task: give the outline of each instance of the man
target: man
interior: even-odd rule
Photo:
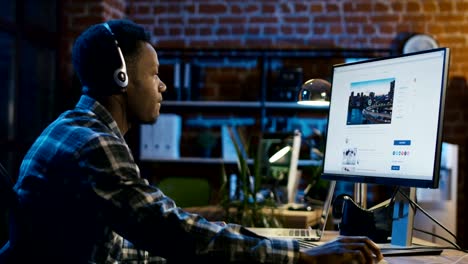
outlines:
[[[257,236],[237,225],[231,224],[220,226],[209,222],[199,216],[187,213],[177,207],[171,199],[140,177],[139,170],[123,137],[130,127],[142,123],[152,123],[157,119],[166,85],[158,77],[159,62],[157,54],[143,28],[127,20],[115,20],[89,27],[76,41],[73,50],[73,64],[83,86],[83,93],[75,109],[65,112],[40,135],[27,154],[21,166],[19,179],[15,187],[18,198],[16,217],[8,249],[12,263],[141,263],[164,261],[177,263],[194,262],[225,263],[229,262],[262,263],[342,263],[354,261],[358,263],[372,263],[373,257],[381,258],[380,252],[368,238],[341,238],[323,246],[300,252],[297,241],[268,239]]]

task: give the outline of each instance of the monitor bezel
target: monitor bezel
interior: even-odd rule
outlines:
[[[348,174],[326,173],[324,169],[325,160],[327,156],[327,149],[330,120],[330,111],[332,107],[342,107],[340,106],[335,106],[330,103],[330,106],[327,117],[327,126],[325,142],[324,155],[321,178],[329,180],[345,181],[350,182],[388,185],[397,186],[415,187],[420,188],[438,188],[439,184],[439,177],[442,141],[446,91],[448,84],[448,70],[450,62],[450,49],[446,47],[444,47],[416,52],[369,59],[364,61],[358,61],[349,63],[345,63],[333,65],[332,70],[330,101],[333,102],[333,79],[336,68],[352,65],[372,63],[379,61],[414,56],[422,54],[444,51],[444,59],[442,77],[440,102],[436,143],[435,146],[435,158],[433,168],[432,180],[425,180],[402,178],[393,178],[374,176],[365,176],[353,174]]]

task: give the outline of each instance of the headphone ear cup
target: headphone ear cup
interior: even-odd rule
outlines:
[[[118,68],[114,73],[114,80],[119,87],[122,88],[126,88],[126,87],[128,84],[128,78],[127,74],[125,70],[121,68]]]

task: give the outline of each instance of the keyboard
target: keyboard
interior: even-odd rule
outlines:
[[[392,245],[388,243],[384,244],[377,244],[381,251],[384,256],[407,256],[430,255],[440,255],[443,251],[443,249],[435,247],[414,246],[406,247],[401,247]],[[298,241],[301,249],[305,249],[315,247],[324,243],[319,243],[312,241],[303,240],[299,239]]]
[[[267,231],[277,236],[286,236],[307,237],[311,235],[311,234],[310,230],[306,229],[285,228],[273,228]]]
[[[299,239],[303,238],[308,239],[317,238],[316,231],[312,230],[300,228],[247,228],[251,231],[258,234],[259,235],[267,237],[286,237],[284,238],[293,237]]]
[[[310,230],[306,229],[291,229],[287,230],[287,229],[283,231],[290,236],[310,236]]]

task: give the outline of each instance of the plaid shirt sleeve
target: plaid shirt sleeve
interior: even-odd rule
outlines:
[[[144,254],[146,260],[140,263],[148,263],[148,259],[161,260],[151,256],[159,256],[174,262],[191,261],[205,261],[223,263],[227,262],[246,263],[297,263],[299,248],[297,241],[266,239],[252,234],[240,226],[232,224],[222,227],[212,223],[195,214],[190,214],[177,207],[173,201],[159,190],[140,177],[138,168],[134,161],[130,151],[124,140],[118,137],[110,135],[99,135],[89,142],[81,151],[81,165],[87,172],[88,177],[96,196],[96,202],[101,206],[103,216],[114,231],[132,243],[128,243],[122,240],[121,245],[120,259],[127,259]],[[134,246],[144,251],[140,252],[133,248]]]

